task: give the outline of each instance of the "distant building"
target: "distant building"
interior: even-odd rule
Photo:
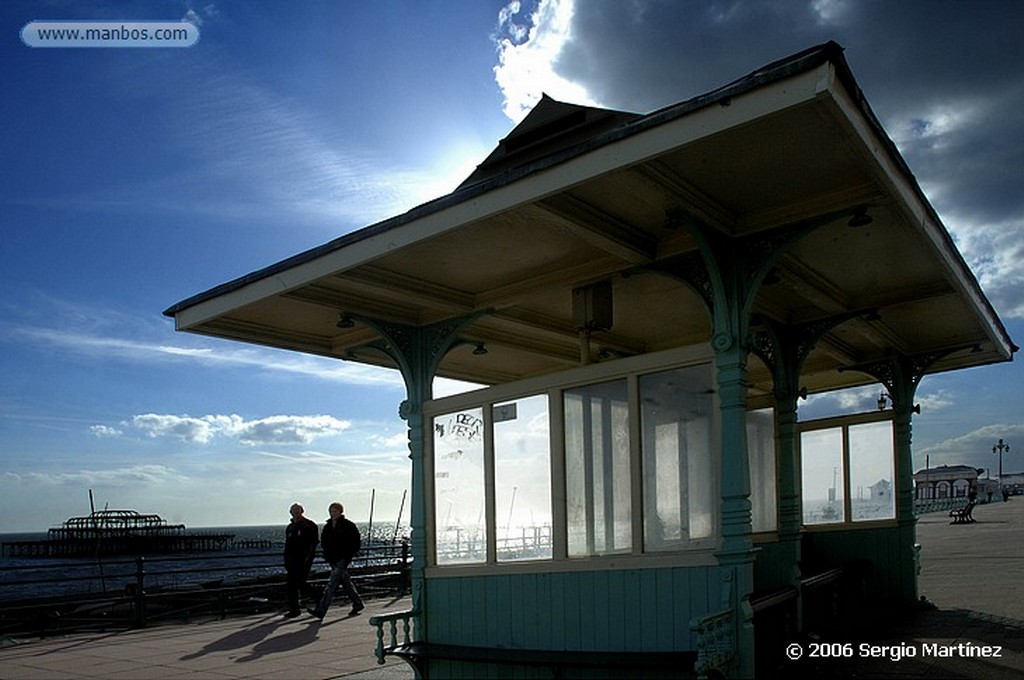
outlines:
[[[923,500],[949,498],[968,497],[971,487],[977,487],[980,470],[969,466],[961,465],[944,465],[939,467],[922,469],[913,475],[915,486],[915,499]]]
[[[977,499],[982,502],[989,502],[994,498],[998,499],[999,492],[1000,488],[998,479],[986,478],[977,479]]]
[[[868,487],[870,491],[872,501],[879,502],[885,504],[891,504],[893,493],[891,481],[883,479]]]
[[[1004,491],[1009,495],[1024,495],[1024,472],[1010,473],[1004,474],[1001,480]]]

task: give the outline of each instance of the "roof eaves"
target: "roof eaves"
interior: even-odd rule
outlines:
[[[357,242],[373,237],[512,183],[534,173],[555,166],[604,146],[677,119],[700,109],[720,103],[760,87],[813,69],[827,62],[836,64],[839,75],[866,109],[866,105],[842,55],[843,47],[831,41],[764,66],[748,75],[713,91],[639,117],[631,122],[598,135],[593,138],[543,157],[509,169],[418,206],[402,214],[349,233],[328,242],[185,299],[166,309],[163,314],[172,318],[183,311],[212,299],[238,290],[248,285],[324,256]],[[872,113],[872,124],[881,129]]]

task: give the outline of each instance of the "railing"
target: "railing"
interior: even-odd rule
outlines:
[[[739,613],[736,606],[735,579],[735,571],[727,570],[721,574],[720,593],[720,607],[718,611],[691,620],[690,628],[696,635],[697,656],[694,666],[698,679],[703,680],[709,677],[713,670],[721,674],[739,657],[736,635],[739,619]]]
[[[964,507],[969,502],[967,497],[948,497],[946,498],[920,499],[914,499],[914,511],[915,517],[934,512],[943,512]]]
[[[414,640],[414,634],[412,628],[413,619],[418,615],[418,609],[414,608],[411,610],[387,613],[371,616],[369,620],[370,625],[376,627],[376,640],[375,654],[378,664],[384,664],[386,654],[400,646],[407,645]],[[385,644],[385,625],[388,629],[387,642]]]
[[[728,665],[735,657],[737,652],[734,637],[734,632],[736,625],[736,615],[733,609],[729,608],[694,620],[691,624],[691,630],[695,632],[697,639],[697,660],[695,664],[695,670],[699,678],[707,678],[711,669],[720,669]]]
[[[99,566],[63,560],[56,564],[25,560],[21,566],[0,567],[0,635],[55,635],[77,630],[140,627],[170,621],[186,621],[203,616],[222,618],[232,615],[252,614],[283,607],[285,575],[280,552],[264,552],[105,560]],[[365,546],[349,568],[363,597],[408,592],[411,560],[408,542]],[[310,580],[315,585],[326,581],[330,572],[322,562],[315,565]],[[38,594],[16,598],[11,595],[32,588]],[[56,595],[46,595],[46,589],[58,586],[66,590]],[[94,573],[75,575],[74,571],[87,572],[92,569]],[[78,587],[78,592],[67,592],[68,587]],[[16,578],[27,573],[31,578]]]

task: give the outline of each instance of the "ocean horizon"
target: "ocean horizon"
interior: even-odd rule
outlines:
[[[270,548],[241,548],[195,553],[145,555],[147,587],[175,587],[215,580],[241,580],[283,573],[282,555],[286,523],[269,525],[252,525],[186,528],[185,533],[232,534],[236,542],[269,541]],[[0,602],[36,598],[95,593],[122,592],[127,585],[134,582],[137,568],[136,555],[105,556],[101,558],[77,557],[11,557],[3,554],[0,558]],[[409,536],[410,526],[382,523],[374,523],[371,535],[369,522],[355,522],[362,532],[364,544],[401,541]],[[0,532],[0,543],[47,540],[47,532]],[[319,555],[313,570],[328,568]]]

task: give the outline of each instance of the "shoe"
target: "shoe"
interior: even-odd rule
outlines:
[[[288,618],[289,619],[294,618],[300,616],[301,612],[302,611],[295,610],[293,611],[289,611],[284,614],[284,618]]]
[[[349,616],[355,616],[361,613],[365,609],[365,605],[357,605],[350,611]]]
[[[307,608],[307,612],[312,616],[317,619],[322,621],[324,614],[318,612],[312,608]]]

